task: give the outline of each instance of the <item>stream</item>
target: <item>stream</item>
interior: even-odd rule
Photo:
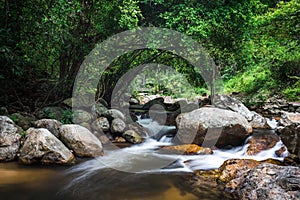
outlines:
[[[13,200],[17,199],[28,200],[42,199],[46,200],[59,199],[116,200],[175,200],[216,199],[225,198],[221,191],[208,187],[203,187],[200,194],[196,197],[192,192],[192,188],[185,186],[183,177],[199,169],[206,170],[218,168],[226,160],[232,158],[246,158],[260,160],[271,158],[280,160],[284,157],[277,157],[275,151],[284,144],[280,141],[271,149],[262,152],[254,156],[250,156],[246,155],[247,145],[225,150],[214,150],[214,154],[210,155],[176,155],[160,154],[158,151],[161,146],[172,145],[172,135],[168,134],[176,127],[171,127],[161,126],[157,123],[149,119],[141,120],[138,121],[147,129],[150,134],[158,137],[149,137],[141,144],[123,148],[118,148],[113,145],[109,145],[105,146],[105,156],[92,159],[82,159],[74,166],[26,166],[20,165],[16,162],[8,163],[0,163],[0,191],[1,199],[6,199]]]

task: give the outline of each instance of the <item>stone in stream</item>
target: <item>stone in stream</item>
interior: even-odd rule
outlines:
[[[185,144],[183,145],[167,146],[163,146],[159,151],[159,153],[167,154],[171,154],[188,155],[202,155],[213,154],[213,151],[209,148],[207,148],[201,147],[195,144]]]
[[[280,199],[285,200],[300,199],[300,168],[291,166],[279,166],[267,163],[263,163],[249,171],[237,188],[237,197],[240,199],[250,199],[257,200],[261,199],[268,200]]]
[[[79,125],[75,125],[71,124],[69,125],[62,125],[60,131],[60,135],[61,139],[67,147],[74,151],[75,155],[79,156],[80,157],[93,157],[102,156],[103,152],[102,145],[98,138],[94,135],[86,128]]]
[[[41,120],[37,120],[34,124],[35,128],[45,128],[47,129],[54,135],[58,138],[61,136],[59,136],[60,130],[62,123],[54,119],[39,119]]]
[[[146,129],[137,122],[134,122],[127,125],[127,130],[134,130],[139,136],[144,137],[142,138],[148,137],[149,134],[148,133]]]
[[[122,136],[123,136],[123,138],[127,139],[125,140],[131,143],[136,144],[140,143],[144,140],[142,138],[136,131],[132,130],[128,130],[124,132]]]
[[[5,116],[0,116],[0,162],[3,161],[11,161],[15,159],[16,159],[17,153],[19,149],[20,145],[20,137],[21,137],[18,133],[18,129],[13,121],[9,118]]]
[[[176,122],[178,130],[176,137],[176,143],[185,143],[183,144],[192,143],[197,144],[201,146],[208,147],[216,146],[218,147],[235,146],[242,145],[247,137],[252,134],[252,128],[248,122],[244,117],[237,113],[232,111],[217,108],[209,107],[204,107],[188,113],[182,113],[176,118]]]
[[[280,141],[280,137],[275,134],[271,134],[271,133],[269,134],[255,134],[250,137],[247,142],[249,145],[247,149],[247,154],[250,155],[255,155],[259,153],[264,150],[267,150],[273,148],[276,144],[276,143]],[[281,148],[282,147],[278,148],[278,152],[279,156],[283,154],[285,151],[286,149],[283,145],[284,150],[280,155],[280,151],[279,151]]]
[[[234,111],[245,117],[250,124],[253,128],[265,128],[270,129],[270,127],[268,124],[266,119],[257,113],[253,111],[251,111],[240,101],[227,95],[221,95],[219,94],[215,96],[214,101],[214,105],[217,107]]]
[[[111,124],[111,132],[114,133],[123,133],[125,130],[126,126],[125,122],[121,119],[119,118],[117,118],[113,120]]]
[[[288,149],[289,152],[298,156],[299,159],[300,157],[300,123],[294,122],[282,128],[276,130],[277,134],[281,137],[282,142],[285,144]]]
[[[47,129],[41,128],[39,129],[31,128],[27,130],[24,144],[20,150],[20,154],[19,159],[21,163],[28,164],[38,163],[47,164],[73,164],[75,159],[74,156],[68,148],[49,131]]]
[[[108,119],[105,117],[100,117],[98,118],[93,122],[91,126],[94,131],[102,131],[106,132],[110,130],[110,125]]]

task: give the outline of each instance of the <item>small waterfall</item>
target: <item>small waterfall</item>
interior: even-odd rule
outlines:
[[[153,173],[157,173],[192,172],[196,170],[207,170],[219,168],[226,160],[235,158],[242,159],[254,159],[259,161],[271,158],[283,161],[282,160],[289,154],[285,151],[282,157],[278,157],[274,152],[284,146],[281,140],[272,148],[251,156],[247,154],[248,144],[230,149],[218,149],[213,151],[213,154],[207,155],[186,155],[164,154],[159,153],[160,147],[172,145],[172,140],[174,136],[175,127],[169,127],[160,125],[156,122],[149,119],[140,119],[139,123],[143,125],[149,132],[149,136],[143,143],[129,147],[119,149],[105,150],[105,155],[83,163],[73,167],[67,174],[76,174],[76,178],[72,180],[69,186],[69,188],[83,181],[97,173],[101,173],[101,171],[108,169],[119,171],[127,173],[130,172],[138,174]]]

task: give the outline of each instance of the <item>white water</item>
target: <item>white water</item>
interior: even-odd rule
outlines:
[[[156,140],[149,137],[141,144],[125,148],[119,148],[112,150],[105,150],[105,155],[85,162],[72,168],[68,173],[72,174],[75,173],[79,175],[70,183],[70,187],[105,169],[113,169],[119,171],[133,173],[163,173],[186,172],[192,172],[195,170],[206,170],[219,168],[226,160],[235,158],[244,159],[254,159],[259,161],[271,158],[283,161],[282,160],[289,154],[285,152],[282,157],[278,157],[274,152],[279,149],[284,145],[280,140],[273,148],[261,152],[256,155],[248,156],[246,152],[249,145],[247,144],[227,150],[221,149],[214,150],[212,155],[174,155],[160,154],[158,150],[163,146],[172,145],[172,136],[167,134],[162,136],[159,141]],[[149,120],[145,123],[146,120],[141,123],[148,129],[152,129],[151,135],[160,133],[164,134],[176,127],[166,127],[159,125],[155,122]]]

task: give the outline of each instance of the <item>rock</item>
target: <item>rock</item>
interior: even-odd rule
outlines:
[[[75,160],[74,156],[61,141],[56,138],[52,133],[46,129],[42,128],[38,129],[30,128],[27,132],[24,144],[20,150],[20,155],[19,159],[21,163],[28,164],[38,163],[47,164],[73,164],[74,160]]]
[[[88,129],[79,125],[62,125],[60,131],[61,129],[60,133],[61,139],[67,147],[73,150],[75,154],[76,155],[80,157],[93,157],[102,156],[103,154],[102,144],[101,143],[96,136],[91,133]]]
[[[102,131],[106,132],[110,130],[110,125],[108,119],[104,117],[100,117],[98,118],[93,122],[91,126],[93,130],[98,131]]]
[[[288,149],[289,152],[293,154],[296,154],[300,159],[300,123],[297,123],[295,122],[291,124],[284,127],[285,128],[277,129],[276,131],[279,136],[280,136],[282,141]]]
[[[132,105],[136,105],[140,104],[139,100],[135,98],[131,97],[129,101],[129,104]]]
[[[104,113],[108,111],[108,110],[107,106],[104,105],[99,102],[95,103],[92,107],[92,111],[95,115],[96,117],[100,117],[104,115]]]
[[[283,199],[300,199],[300,168],[291,166],[279,166],[271,164],[263,163],[254,168],[250,170],[241,183],[237,188],[238,199],[251,199],[255,200],[262,199],[266,200]]]
[[[137,122],[135,122],[128,124],[127,129],[128,130],[133,130],[140,136],[144,138],[149,136],[149,135],[146,129]]]
[[[176,139],[183,143],[193,143],[207,147],[211,147],[215,145],[218,147],[224,147],[230,145],[235,146],[242,145],[247,137],[252,134],[252,128],[244,117],[235,112],[217,108],[209,107],[204,107],[188,113],[181,114],[176,118],[176,122],[178,130],[176,137]]]
[[[21,137],[18,133],[18,129],[14,123],[11,119],[5,116],[0,116],[0,162],[3,161],[11,161],[15,159],[16,159],[17,153],[19,149],[20,145],[20,137]]]
[[[127,140],[122,137],[116,137],[113,142],[118,143],[125,143],[126,141]]]
[[[108,120],[113,121],[111,120],[116,119],[118,118],[122,120],[123,121],[125,121],[126,118],[125,118],[124,114],[120,111],[116,109],[110,109],[103,113],[103,117],[104,116],[108,118]]]
[[[152,100],[151,100],[145,104],[144,103],[143,109],[148,110],[153,106],[156,104],[160,105],[164,107],[165,107],[164,102],[164,98],[162,97],[158,97],[156,98]]]
[[[69,98],[65,99],[62,103],[63,105],[68,107],[71,108],[72,108],[72,100],[73,102],[72,98]]]
[[[76,123],[89,122],[93,117],[90,113],[84,110],[76,110],[74,113],[74,119]]]
[[[284,158],[284,163],[286,163],[288,165],[296,166],[300,167],[300,159],[297,155],[293,154],[292,154],[288,155],[288,156]]]
[[[247,151],[247,154],[250,155],[255,155],[259,153],[264,150],[267,150],[273,148],[276,144],[276,143],[280,141],[280,137],[274,134],[254,134],[248,139],[247,144],[249,144]]]
[[[242,176],[251,169],[259,165],[259,162],[255,160],[249,159],[229,159],[222,164],[219,169],[220,173],[218,180],[222,182],[227,183],[234,179],[238,178]],[[231,184],[233,183],[229,183],[227,187]]]
[[[77,125],[79,125],[86,128],[87,129],[91,131],[92,129],[90,123],[86,122],[82,122]]]
[[[227,95],[218,95],[220,94],[216,95],[214,100],[216,107],[222,108],[224,109],[228,109],[238,113],[246,118],[253,128],[268,128],[269,130],[270,126],[268,124],[266,119],[257,113],[253,111],[251,112],[242,102]]]
[[[9,116],[15,123],[16,124],[22,128],[22,129],[27,130],[36,119],[34,117],[30,116],[23,116],[22,114],[18,113],[13,113],[13,114]]]
[[[257,113],[253,111],[252,110],[253,116],[253,117],[251,121],[250,122],[250,126],[251,124],[252,128],[261,129],[271,129],[271,128],[267,121],[265,117],[263,117]]]
[[[54,106],[52,107],[45,107],[40,110],[37,114],[37,118],[40,119],[48,118],[52,119],[61,120],[63,115],[64,110],[60,107],[56,107]]]
[[[125,140],[131,143],[136,144],[140,143],[144,140],[142,138],[136,131],[132,130],[128,130],[124,132],[122,136],[123,136],[123,138],[127,139]]]
[[[37,128],[45,128],[47,129],[54,135],[58,138],[60,137],[59,132],[60,134],[60,130],[62,123],[54,119],[40,119],[42,120],[38,120],[34,123],[34,127]]]
[[[195,144],[186,144],[182,145],[170,146],[165,146],[161,148],[159,152],[162,153],[167,154],[171,154],[188,155],[202,155],[213,154],[213,151],[209,148],[207,148],[201,147]]]
[[[126,126],[125,122],[121,119],[119,118],[117,118],[113,120],[111,124],[111,132],[114,133],[123,133],[125,130]]]
[[[296,113],[284,112],[283,110],[283,117],[285,117],[292,122],[299,123],[300,123],[300,113]]]

